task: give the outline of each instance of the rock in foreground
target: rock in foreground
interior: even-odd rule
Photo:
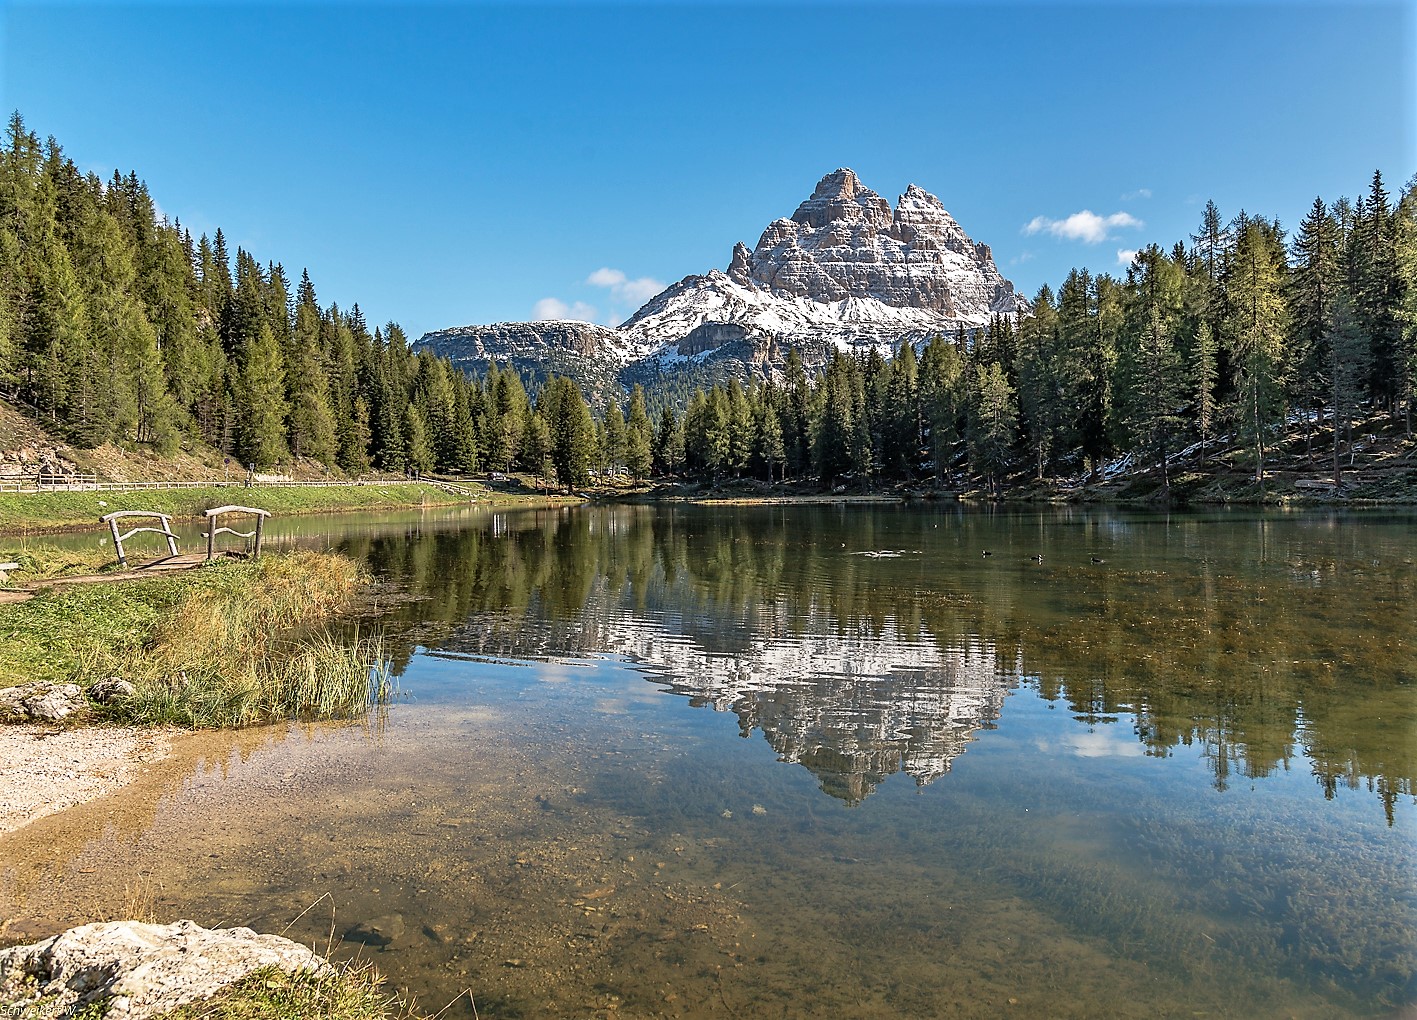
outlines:
[[[168,1011],[210,995],[261,968],[275,967],[290,973],[327,968],[329,964],[310,949],[282,937],[240,928],[208,930],[187,919],[168,926],[131,921],[97,923],[78,927],[36,944],[0,951],[0,1004],[32,1017],[64,1017],[90,1003],[107,1000],[106,1017],[136,1020]]]
[[[81,688],[75,684],[37,681],[0,690],[0,721],[13,722],[27,722],[32,721],[55,722],[87,714],[89,702]]]

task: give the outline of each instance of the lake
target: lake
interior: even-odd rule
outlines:
[[[359,725],[294,726],[192,737],[148,779],[111,798],[35,824],[2,842],[4,940],[37,937],[81,921],[139,913],[280,931],[339,956],[364,955],[432,1012],[484,1017],[1397,1017],[1417,1004],[1417,521],[1411,511],[1142,513],[1095,509],[983,510],[946,506],[595,507],[506,512],[460,509],[274,522],[276,541],[333,546],[366,563],[383,584],[379,607],[357,625],[384,631],[400,691],[392,704]]]

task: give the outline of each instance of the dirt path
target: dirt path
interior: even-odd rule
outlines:
[[[192,553],[171,557],[167,557],[130,569],[99,574],[67,575],[30,580],[9,588],[0,589],[0,604],[23,602],[33,598],[40,589],[73,585],[141,580],[197,568],[208,563],[204,553]],[[243,554],[219,553],[216,561],[224,558],[245,559]]]

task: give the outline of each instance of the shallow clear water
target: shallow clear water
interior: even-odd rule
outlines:
[[[331,543],[364,560],[397,590],[379,614],[399,671],[400,700],[369,724],[196,737],[148,781],[111,800],[38,823],[0,843],[8,867],[0,891],[9,941],[132,910],[281,931],[323,945],[370,920],[393,940],[383,948],[346,942],[435,1009],[478,1016],[1161,1016],[1393,1016],[1417,1001],[1417,609],[1417,517],[1407,513],[1150,515],[1076,510],[1018,513],[884,507],[594,508],[498,513],[447,511],[287,526],[284,541]]]

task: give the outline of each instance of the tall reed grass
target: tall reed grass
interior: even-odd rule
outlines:
[[[352,560],[329,553],[295,552],[248,563],[217,564],[203,570],[197,583],[157,619],[149,639],[141,648],[116,652],[107,648],[93,649],[81,672],[91,676],[117,675],[135,684],[135,693],[117,703],[114,713],[128,722],[205,727],[237,727],[288,718],[323,719],[356,717],[390,695],[389,671],[381,637],[333,630],[340,613],[350,608],[366,580]]]

